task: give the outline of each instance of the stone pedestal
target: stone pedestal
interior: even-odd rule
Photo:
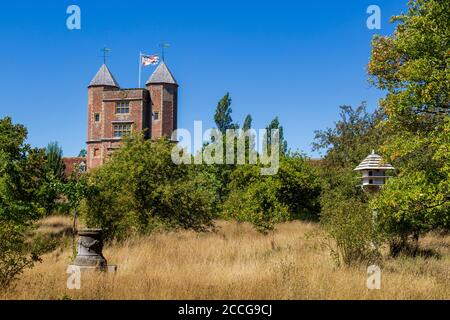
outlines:
[[[101,229],[83,229],[78,232],[79,237],[78,244],[78,249],[76,258],[73,265],[80,267],[81,270],[95,270],[108,271],[107,261],[104,257],[102,253],[103,245],[103,237]]]

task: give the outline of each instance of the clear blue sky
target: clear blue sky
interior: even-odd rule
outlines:
[[[0,86],[1,90],[0,117],[11,116],[14,122],[23,123],[29,130],[29,143],[42,148],[50,141],[58,141],[63,147],[65,156],[75,156],[85,145],[87,126],[87,85],[102,63],[100,48],[106,46],[113,49],[107,64],[122,87],[136,87],[138,80],[138,55],[140,51],[152,54],[158,51],[158,44],[165,40],[171,44],[165,60],[180,84],[179,128],[193,129],[193,120],[203,120],[205,127],[213,127],[213,114],[218,100],[229,90],[232,97],[233,119],[241,124],[247,113],[252,114],[255,128],[264,128],[273,117],[279,116],[290,147],[314,156],[310,146],[316,130],[331,126],[338,117],[338,106],[344,104],[356,105],[365,99],[371,110],[375,108],[382,93],[368,84],[366,67],[370,51],[370,40],[375,33],[387,34],[392,32],[393,26],[388,23],[390,17],[406,9],[406,0],[288,1],[234,1],[177,1],[111,0],[33,1],[2,1],[0,12]],[[66,28],[66,9],[72,3],[81,7],[82,29],[71,31]],[[378,4],[382,11],[382,30],[370,30],[366,28],[367,8],[371,4]],[[143,82],[147,79],[153,67],[143,71]]]

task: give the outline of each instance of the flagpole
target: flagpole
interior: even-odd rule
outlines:
[[[142,63],[141,59],[142,61],[142,52],[140,52],[139,59],[139,80],[138,84],[139,82],[139,87],[137,88],[141,88],[141,75]]]

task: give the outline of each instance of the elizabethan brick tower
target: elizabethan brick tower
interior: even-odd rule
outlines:
[[[135,89],[121,89],[118,83],[106,65],[104,63],[88,86],[88,130],[87,153],[87,166],[88,170],[102,165],[111,153],[120,146],[122,138],[133,131],[143,131],[146,138],[156,139],[162,137],[171,138],[172,133],[177,127],[178,85],[175,79],[165,63],[161,62],[149,79],[146,84],[146,89],[141,88]]]

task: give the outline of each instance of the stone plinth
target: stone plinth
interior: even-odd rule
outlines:
[[[101,229],[83,229],[78,232],[79,237],[78,244],[78,249],[76,258],[73,265],[78,266],[82,269],[96,269],[104,271],[108,269],[107,261],[104,257],[102,253],[103,247],[103,235]]]

